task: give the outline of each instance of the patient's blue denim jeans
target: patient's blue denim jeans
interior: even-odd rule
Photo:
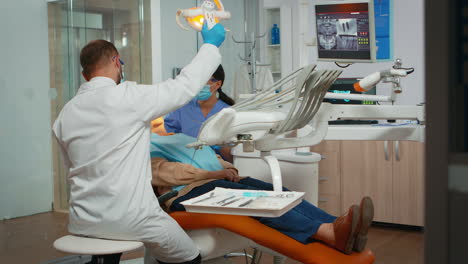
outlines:
[[[314,240],[310,238],[317,232],[321,224],[326,223],[331,223],[335,221],[336,217],[330,215],[306,201],[302,201],[301,203],[280,217],[271,218],[267,217],[253,217],[253,218],[270,227],[275,229],[288,236],[304,244],[312,243]],[[197,187],[192,190],[187,194],[176,199],[171,206],[171,211],[185,211],[184,206],[180,204],[180,202],[199,196],[212,190],[218,187],[233,189],[271,190],[273,190],[272,184],[251,178],[245,178],[238,183],[222,180],[216,180]],[[288,191],[285,187],[284,191]]]

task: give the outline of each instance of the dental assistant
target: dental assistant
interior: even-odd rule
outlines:
[[[204,25],[202,32],[204,43],[191,63],[183,69],[180,75],[175,79],[152,85],[141,85],[130,81],[120,82],[123,75],[122,64],[119,53],[113,44],[104,40],[93,40],[83,48],[80,55],[83,76],[87,82],[80,87],[75,97],[65,105],[53,126],[53,131],[61,148],[63,157],[67,167],[70,186],[69,231],[74,234],[109,239],[142,241],[146,248],[145,263],[201,263],[200,251],[179,225],[161,209],[151,186],[152,177],[149,151],[150,145],[150,121],[177,109],[187,103],[196,96],[221,63],[221,56],[218,48],[225,40],[225,29],[220,23],[210,30]]]
[[[234,100],[225,94],[222,90],[225,78],[225,73],[223,67],[220,65],[204,87],[196,97],[190,103],[164,117],[164,125],[167,132],[172,133],[181,133],[193,137],[197,137],[202,124],[204,122],[209,118],[223,109],[231,106],[235,104]],[[228,147],[220,148],[214,147],[215,151],[223,157],[226,161],[232,162],[232,156]]]

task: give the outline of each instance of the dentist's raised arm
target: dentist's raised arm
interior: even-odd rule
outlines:
[[[135,106],[145,122],[147,122],[164,115],[177,109],[186,104],[197,95],[221,63],[221,56],[218,49],[225,40],[225,29],[219,22],[210,31],[205,24],[201,33],[204,40],[204,43],[190,64],[186,66],[176,78],[167,80],[158,84],[150,85],[139,85],[135,87],[134,91],[129,91],[131,97],[135,96]],[[178,43],[174,43],[175,47]]]

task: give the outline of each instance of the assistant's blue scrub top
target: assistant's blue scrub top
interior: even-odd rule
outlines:
[[[229,105],[220,100],[219,100],[205,118],[198,103],[198,100],[194,99],[188,103],[188,104],[169,114],[164,118],[164,122],[165,128],[167,132],[180,133],[193,137],[197,138],[202,123],[212,116],[220,111],[225,108],[230,107]]]

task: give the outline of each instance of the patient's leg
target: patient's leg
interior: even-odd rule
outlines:
[[[277,218],[255,217],[254,218],[268,226],[276,229],[284,234],[289,236],[304,244],[312,242],[311,237],[316,234],[320,226],[325,223],[331,223],[335,221],[336,217],[329,215],[324,211],[303,200],[300,204],[282,216]],[[268,183],[254,179],[246,178],[237,183],[223,180],[216,180],[197,187],[192,190],[187,194],[176,199],[172,204],[170,209],[173,211],[184,211],[185,209],[180,203],[183,201],[199,196],[212,190],[217,187],[236,189],[270,190],[272,190],[272,185]]]
[[[315,240],[319,240],[348,254],[351,253],[354,241],[358,231],[357,226],[359,222],[359,207],[355,206],[351,207],[347,214],[339,218],[337,218],[329,214],[306,201],[302,201],[299,205],[279,217],[253,217],[253,218],[270,227],[304,244],[312,243]],[[199,196],[212,190],[217,187],[236,189],[272,190],[272,184],[249,178],[245,178],[238,183],[221,180],[216,180],[195,188],[187,194],[176,199],[171,206],[171,211],[181,211],[186,210],[180,202]]]
[[[325,223],[331,223],[335,221],[336,217],[330,215],[306,201],[302,201],[300,204],[282,216],[277,218],[259,217],[253,217],[264,224],[277,230],[305,244],[312,242],[311,237],[316,234],[320,226]],[[245,178],[238,183],[221,180],[212,181],[195,188],[185,195],[180,197],[174,201],[171,207],[171,211],[181,211],[185,210],[183,206],[180,202],[199,196],[212,190],[217,187],[236,189],[270,190],[272,189],[272,185],[268,183],[254,179],[249,178]]]
[[[352,249],[360,253],[364,250],[367,242],[367,234],[373,220],[374,210],[373,203],[370,197],[364,197],[361,202],[359,207],[355,205],[352,206],[344,216],[340,217],[331,224],[327,223],[320,226],[316,234],[312,238],[323,241],[328,244],[346,253],[350,253]]]
[[[302,214],[306,217],[313,221],[321,220],[322,222],[316,231],[316,233],[311,236],[314,240],[320,240],[334,247],[338,247],[342,249],[342,251],[350,252],[350,247],[345,245],[343,241],[347,241],[348,235],[351,231],[352,235],[349,243],[351,243],[355,233],[358,232],[354,246],[354,250],[360,252],[364,250],[367,239],[367,233],[373,219],[373,205],[372,201],[368,196],[362,199],[360,206],[359,211],[355,216],[360,215],[357,228],[355,227],[356,223],[353,224],[353,217],[348,214],[338,219],[306,201],[301,202],[300,204],[293,209]],[[273,190],[273,185],[253,178],[246,178],[238,182],[247,185],[266,190]],[[357,231],[350,230],[353,225]],[[337,244],[337,237],[341,242]],[[283,188],[284,192],[289,189]]]
[[[356,237],[358,233],[358,226],[360,218],[359,206],[353,205],[346,214],[338,218],[332,223],[325,223],[321,225],[317,231],[311,238],[322,241],[331,246],[349,255],[352,252]]]
[[[240,180],[239,183],[242,184],[253,187],[253,189],[269,190],[273,190],[273,185],[270,183],[265,182],[254,178],[248,177],[247,177]],[[290,190],[284,187],[283,186],[283,191],[288,191]]]

